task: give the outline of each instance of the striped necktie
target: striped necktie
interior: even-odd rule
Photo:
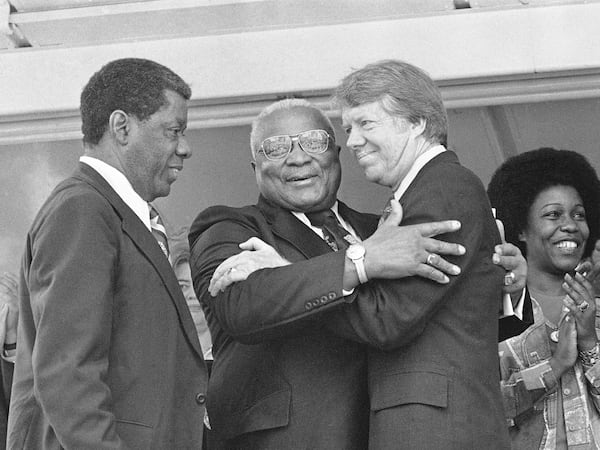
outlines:
[[[313,212],[305,214],[313,226],[319,228],[323,231],[324,239],[333,251],[344,250],[348,248],[350,242],[356,241],[349,231],[342,227],[332,210],[328,209],[321,211]]]
[[[161,218],[157,210],[150,204],[149,205],[151,230],[153,235],[157,241],[160,247],[167,258],[169,258],[169,252],[167,236],[166,230]]]

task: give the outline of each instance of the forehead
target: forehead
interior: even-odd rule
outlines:
[[[376,101],[367,103],[352,107],[342,107],[342,119],[344,123],[354,122],[369,118],[374,119],[387,117],[391,116],[384,109],[379,101]]]
[[[581,198],[578,192],[574,187],[565,185],[553,185],[539,192],[534,201],[534,204],[538,207],[544,207],[545,205],[556,204],[568,204],[573,203],[578,204],[582,204]]]
[[[294,135],[307,130],[316,129],[323,129],[327,130],[329,127],[323,118],[315,111],[311,109],[301,107],[298,107],[287,110],[277,110],[265,118],[262,123],[260,137],[261,140],[269,136],[282,135]]]
[[[173,123],[182,125],[187,123],[187,101],[182,96],[175,92],[170,90],[165,90],[165,97],[167,101],[163,106],[150,116],[150,120],[162,123]]]

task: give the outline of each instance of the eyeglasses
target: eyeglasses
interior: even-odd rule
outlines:
[[[295,135],[281,135],[269,137],[263,140],[258,151],[263,153],[268,160],[279,160],[285,158],[290,152],[293,146],[293,142],[297,141],[301,149],[308,154],[319,154],[324,152],[328,149],[330,136],[325,130],[317,129],[313,130],[307,130]]]

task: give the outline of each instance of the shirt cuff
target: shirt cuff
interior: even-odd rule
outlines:
[[[523,288],[522,293],[519,300],[515,306],[513,307],[511,298],[510,294],[505,294],[503,301],[503,313],[501,318],[515,315],[519,320],[523,320],[523,310],[526,291],[527,289]]]

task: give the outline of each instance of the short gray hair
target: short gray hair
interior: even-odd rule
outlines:
[[[262,130],[262,126],[266,118],[278,111],[284,111],[296,108],[303,108],[314,111],[319,115],[326,124],[328,128],[326,131],[330,133],[335,142],[335,133],[333,125],[330,119],[325,113],[324,111],[304,99],[298,98],[289,98],[274,102],[263,109],[253,121],[252,123],[250,137],[250,145],[253,159],[255,159],[260,143],[258,140],[259,135]]]

